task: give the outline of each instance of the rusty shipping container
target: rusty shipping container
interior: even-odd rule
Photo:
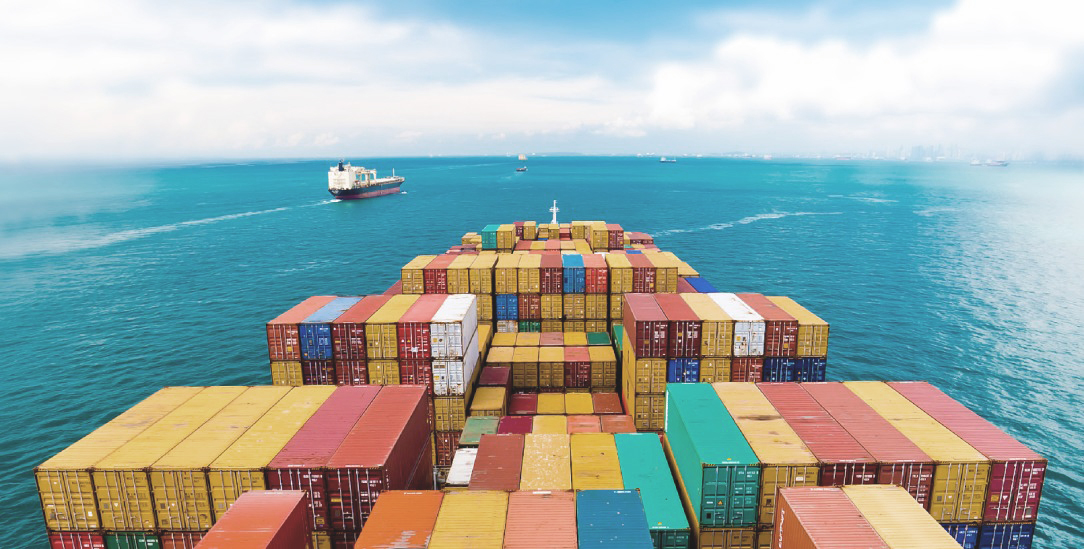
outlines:
[[[524,436],[520,434],[488,434],[482,436],[469,485],[470,490],[494,490],[510,492],[518,490],[520,482],[520,474],[523,458]]]

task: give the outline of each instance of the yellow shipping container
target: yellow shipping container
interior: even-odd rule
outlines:
[[[566,320],[564,323],[564,328],[566,332],[573,333],[585,333],[586,327],[585,321],[581,320]],[[568,345],[567,341],[565,345]]]
[[[681,277],[699,277],[699,272],[692,268],[688,263],[681,260],[672,252],[667,251],[647,250],[644,252],[653,252],[670,258],[677,263],[678,267],[677,275]]]
[[[478,318],[482,323],[489,324],[494,318],[494,296],[486,294],[477,294],[478,304],[477,308],[478,314]]]
[[[498,347],[516,347],[518,334],[514,333],[494,333],[491,345],[494,349]]]
[[[758,508],[758,522],[761,527],[770,527],[773,523],[779,488],[795,486],[817,486],[819,481],[819,463],[817,459],[774,407],[754,384],[737,382],[713,383],[714,389],[761,463],[761,487]]]
[[[540,393],[538,396],[538,405],[537,412],[540,414],[549,414],[564,415],[565,411],[565,395],[558,393]]]
[[[502,549],[508,503],[508,493],[498,491],[468,490],[449,492],[444,494],[428,546],[429,549]]]
[[[700,382],[709,383],[730,381],[731,377],[731,358],[702,358],[700,361]]]
[[[544,250],[546,245],[545,241],[533,241],[530,245],[530,250]]]
[[[559,320],[563,318],[563,294],[542,294],[540,298],[541,310],[541,318],[544,320]]]
[[[480,353],[480,356],[485,356],[486,352],[491,345],[491,342],[494,334],[492,325],[487,323],[480,323],[477,330]]]
[[[637,394],[634,401],[631,404],[634,412],[633,417],[635,426],[639,430],[660,431],[664,429],[665,425],[665,395],[655,394]]]
[[[512,368],[515,346],[494,346],[487,355],[485,364],[488,366],[507,367]],[[495,333],[493,337],[495,342],[499,337],[509,335],[514,336],[518,334],[511,334]]]
[[[539,348],[538,362],[539,360],[539,387],[564,387],[565,383],[564,381],[565,371],[564,364],[565,358],[564,347],[550,346]]]
[[[619,323],[622,321],[623,313],[624,294],[609,294],[610,311],[609,318],[613,319],[614,322]]]
[[[787,296],[771,296],[767,298],[799,321],[799,326],[797,340],[797,356],[802,357],[810,356],[821,357],[826,356],[829,336],[829,324]]]
[[[526,434],[521,471],[520,490],[530,491],[535,490],[572,490],[571,471],[571,454],[569,434]]]
[[[586,319],[605,319],[609,318],[609,305],[608,294],[583,294],[584,300],[584,311]]]
[[[399,362],[396,360],[370,360],[367,364],[368,369],[369,383],[373,385],[396,385],[400,384],[400,373]]]
[[[367,354],[368,360],[389,359],[394,359],[398,357],[398,342],[397,323],[403,315],[417,300],[419,295],[393,295],[387,302],[371,315],[365,323]]]
[[[512,383],[514,388],[535,388],[539,386],[539,347],[517,347],[512,348],[514,349],[512,360]]]
[[[429,263],[436,258],[436,255],[419,255],[413,259],[401,268],[402,294],[424,294],[424,283],[423,268]]]
[[[607,254],[605,257],[609,269],[610,283],[610,294],[618,294],[631,293],[633,290],[633,280],[632,267],[627,257],[623,254]],[[612,314],[613,309],[611,304],[611,318],[621,318],[620,312],[616,316]]]
[[[537,434],[567,434],[567,416],[561,415],[535,415],[532,421],[532,433]]]
[[[753,527],[747,528],[708,528],[700,530],[696,547],[700,549],[770,549],[771,531],[759,532]],[[768,545],[764,545],[765,532]]]
[[[560,249],[564,251],[571,251],[575,250],[575,246],[573,242],[569,240],[560,240]]]
[[[563,334],[564,340],[564,344],[566,347],[571,346],[588,346],[586,332],[582,331],[583,330],[577,331],[568,330]]]
[[[202,391],[204,387],[167,387],[156,392],[47,460],[35,468],[35,477],[47,528],[51,530],[99,530],[101,526],[91,478],[91,467],[127,443]]]
[[[538,227],[536,221],[525,221],[523,225],[523,238],[526,240],[537,240],[537,231]]]
[[[511,250],[515,247],[517,239],[516,235],[515,226],[512,224],[501,224],[497,230],[497,246],[498,250]]]
[[[608,433],[579,433],[570,435],[573,490],[620,490],[624,488],[616,446],[613,435]]]
[[[591,225],[590,230],[590,244],[594,250],[605,250],[609,249],[609,233],[604,223],[600,222]]]
[[[260,386],[248,389],[152,465],[150,471],[150,483],[156,511],[158,528],[169,530],[208,530],[213,524],[212,504],[208,486],[206,468],[292,389],[288,387]]]
[[[537,254],[528,254],[520,259],[518,266],[518,292],[514,293],[527,294],[537,294],[541,292],[540,281],[541,255]]]
[[[615,387],[617,384],[617,359],[613,347],[609,346],[592,346],[587,349],[591,360],[591,387]]]
[[[299,386],[304,385],[301,365],[300,361],[271,361],[271,366],[272,385],[295,386]]]
[[[608,320],[586,320],[584,328],[585,332],[608,332]]]
[[[702,321],[701,338],[701,355],[705,357],[728,357],[732,355],[733,343],[734,320],[713,300],[707,294],[693,293],[680,294],[683,299]],[[729,377],[725,379],[716,379],[720,381],[728,381]]]
[[[526,255],[506,254],[499,254],[494,271],[494,294],[514,294],[518,292],[518,265],[523,257],[527,257]]]
[[[156,528],[154,508],[147,468],[169,451],[244,392],[246,387],[208,387],[175,409],[165,417],[95,464],[92,476],[103,529],[116,530],[152,530]]]
[[[587,230],[588,222],[580,221],[573,221],[570,225],[570,235],[572,239],[586,239]]]
[[[507,391],[506,387],[480,387],[476,389],[473,401],[470,407],[470,416],[502,416],[506,415],[507,407]]]
[[[540,344],[540,338],[541,334],[537,332],[525,332],[516,334],[515,335],[516,347],[538,347]]]
[[[277,403],[221,455],[209,465],[208,478],[216,522],[223,515],[242,493],[252,490],[262,490],[267,489],[264,469],[304,424],[334,392],[335,386],[310,385],[294,388]]]
[[[564,406],[566,415],[590,415],[594,414],[592,396],[588,393],[568,393],[564,395],[565,401]]]
[[[467,415],[466,400],[466,396],[435,396],[433,398],[435,431],[458,431],[464,428]]]
[[[960,545],[948,534],[944,528],[930,517],[905,489],[894,485],[855,485],[842,487],[844,493],[887,545],[893,549],[959,549]]]
[[[930,513],[937,522],[974,522],[982,519],[991,466],[987,458],[886,384],[882,382],[845,382],[844,384],[936,462],[930,501]]]
[[[541,332],[559,332],[563,331],[564,323],[560,320],[541,320]]]
[[[655,268],[656,272],[655,285],[657,293],[676,293],[678,277],[679,263],[675,258],[662,254],[643,254],[647,258]]]
[[[470,268],[475,260],[475,256],[471,255],[458,255],[451,263],[447,269],[447,294],[462,294],[471,293],[470,288]]]
[[[479,294],[493,294],[493,287],[494,271],[498,256],[495,254],[481,254],[476,256],[470,267],[469,279],[470,289],[470,293]]]
[[[471,245],[476,243],[476,239],[479,243],[481,238],[479,234],[475,232],[466,232],[461,238],[461,245],[466,246]]]
[[[564,300],[565,318],[572,320],[582,320],[587,318],[586,299],[585,294],[564,294]]]
[[[630,350],[622,355],[629,357],[631,364],[630,373],[634,376],[635,384],[635,393],[640,394],[664,394],[667,381],[667,360],[654,358],[644,359],[636,359],[634,353]]]

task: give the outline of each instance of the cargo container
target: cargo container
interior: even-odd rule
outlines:
[[[432,315],[430,326],[430,347],[433,359],[464,357],[468,351],[468,344],[475,336],[478,329],[477,306],[477,297],[470,294],[454,294],[448,296],[441,307]]]
[[[480,255],[475,258],[470,267],[470,293],[477,294],[494,294],[494,280],[495,266],[499,256],[493,255]]]
[[[564,395],[565,403],[564,407],[566,415],[573,415],[594,414],[591,394],[587,393],[567,393]]]
[[[819,357],[804,357],[800,358],[786,357],[768,357],[763,359],[763,366],[762,379],[766,382],[813,382],[826,381],[826,359]]]
[[[517,347],[513,347],[512,366],[512,384],[514,388],[537,388],[539,385],[539,359],[540,347]]]
[[[430,456],[429,402],[422,386],[390,386],[382,389],[327,462],[327,484],[331,525],[336,530],[355,532],[360,530],[379,494],[385,490],[410,489],[415,469],[423,458]]]
[[[796,353],[799,325],[798,320],[773,302],[761,294],[753,293],[735,294],[759,315],[764,319],[765,328],[764,351],[765,356],[782,357],[794,357]]]
[[[728,358],[710,358],[706,357],[699,360],[699,382],[711,383],[725,381],[732,381],[731,364],[732,359]]]
[[[785,487],[798,486],[817,486],[819,481],[819,461],[755,385],[747,383],[716,383],[712,386],[761,464],[761,482],[758,509],[758,520],[760,528],[769,528],[773,523],[778,490]]]
[[[511,415],[533,415],[537,413],[537,405],[538,393],[516,393],[511,395],[509,402],[508,413]]]
[[[577,549],[576,509],[575,494],[568,492],[538,491],[540,492],[516,492],[509,494],[506,526],[504,536],[504,549],[534,549],[539,547],[558,549]]]
[[[632,344],[631,351],[639,358],[666,358],[668,354],[669,337],[669,321],[653,296],[645,294],[626,294],[622,317],[623,322]]]
[[[891,549],[900,548],[920,547],[924,549],[959,549],[959,544],[936,522],[900,487],[883,485],[864,485],[862,486],[846,486],[841,489],[872,527]]]
[[[570,435],[572,479],[573,489],[578,491],[585,490],[615,490],[623,488],[621,470],[613,435],[606,433],[582,433]]]
[[[537,329],[532,330],[525,326],[524,320],[539,320],[542,318],[541,305],[541,294],[518,294],[517,298],[518,300],[518,317],[520,321],[520,332],[527,331],[541,331]]]
[[[580,346],[563,347],[563,383],[565,387],[574,388],[590,387],[595,380],[593,374],[592,365],[592,356],[588,347]],[[599,376],[599,381],[603,380],[604,373],[600,367]]]
[[[760,465],[757,457],[711,386],[698,384],[668,384],[666,393],[665,416],[666,434],[676,462],[679,476],[689,496],[693,510],[701,527],[748,527],[757,524],[757,507],[760,483]]]
[[[417,297],[415,301],[397,321],[396,326],[398,351],[397,356],[400,360],[407,359],[432,359],[431,344],[432,340],[430,330],[433,317],[440,309],[447,299],[447,295],[426,294]]]
[[[335,385],[338,378],[334,362],[330,360],[311,361],[307,360],[300,361],[301,371],[302,385]]]
[[[516,292],[520,294],[541,294],[541,262],[542,256],[533,254],[521,256],[518,264],[517,283],[517,288]]]
[[[985,498],[990,479],[990,463],[987,458],[883,382],[845,382],[844,385],[864,401],[932,458],[936,461],[929,509],[932,516],[940,522],[965,522],[981,520],[984,513]]]
[[[977,549],[980,531],[980,525],[976,524],[958,523],[959,524],[947,523],[940,524],[959,545],[963,549]]]
[[[392,296],[368,296],[363,298],[348,309],[344,313],[333,320],[330,326],[332,340],[333,358],[338,361],[349,360],[367,360],[365,329],[365,322],[381,307],[389,300]],[[360,383],[367,383],[366,379]]]
[[[680,297],[701,321],[700,347],[698,352],[701,357],[728,357],[732,355],[734,321],[710,296],[701,294],[681,294]]]
[[[565,254],[560,257],[562,264],[562,289],[564,294],[582,294],[586,292],[586,278],[584,260],[584,256],[577,254]]]
[[[461,431],[464,427],[467,416],[467,411],[464,397],[458,396],[450,397],[433,397],[433,408],[434,428],[438,431]]]
[[[240,495],[251,490],[267,490],[265,470],[267,466],[317,410],[330,398],[337,388],[328,386],[307,386],[294,388],[279,401],[228,448],[211,463],[207,473],[208,483],[212,499],[215,521],[219,520]]]
[[[470,280],[470,268],[476,259],[475,255],[457,255],[447,267],[447,285],[446,289],[448,294],[466,294],[471,293]]]
[[[594,415],[571,415],[567,417],[567,430],[568,434],[585,433],[602,433],[600,420],[600,416]]]
[[[197,545],[197,549],[230,549],[245,548],[294,549],[311,547],[312,531],[306,516],[308,497],[302,491],[258,491],[243,494],[231,508],[202,538]]]
[[[63,532],[48,532],[48,539],[51,549],[106,549],[106,544],[103,535],[99,532],[93,532],[65,531]]]
[[[544,255],[540,257],[540,292],[543,294],[562,294],[564,285],[563,266],[562,255]]]
[[[838,488],[823,487],[819,488],[785,488],[780,490],[775,521],[776,525],[771,547],[781,549],[890,549],[848,497]]]
[[[705,279],[698,277],[687,277],[683,279],[698,292],[701,293],[716,293],[719,291]]]
[[[609,266],[605,257],[600,255],[591,254],[582,256],[583,260],[585,277],[584,289],[587,294],[606,294],[610,293],[610,281]]]
[[[692,285],[687,282],[688,279],[683,278],[679,278],[677,285],[677,293],[698,293],[696,289]]]
[[[730,360],[730,368],[731,372],[730,381],[741,382],[758,382],[763,381],[762,373],[764,359],[759,357],[735,357]]]
[[[878,477],[878,465],[876,459],[849,433],[807,392],[800,385],[788,383],[760,383],[757,387],[820,462],[820,486],[833,486],[875,484]]]
[[[301,386],[305,384],[304,376],[302,374],[302,365],[300,361],[273,361],[270,365],[273,385],[293,386]]]
[[[428,547],[435,549],[501,549],[503,542],[508,504],[508,494],[503,491],[454,491],[445,495],[439,511]]]
[[[565,366],[564,347],[542,347],[538,349],[538,373],[539,377],[538,382],[538,387],[554,387],[558,388],[564,386]]]
[[[382,494],[374,507],[369,521],[358,538],[355,549],[384,549],[392,547],[407,549],[424,549],[428,546],[442,502],[444,494],[438,491],[388,491]]]
[[[731,293],[713,293],[707,294],[734,322],[733,357],[756,357],[764,355],[765,320],[736,295]]]
[[[362,297],[338,297],[322,307],[304,319],[298,326],[302,360],[329,360],[334,359],[331,323],[352,307],[361,301]]]
[[[510,254],[499,254],[497,258],[494,269],[494,285],[492,293],[499,294],[516,294],[519,290],[519,271],[518,267],[521,260],[526,255]]]
[[[391,297],[388,301],[371,315],[365,324],[366,348],[367,356],[370,361],[377,360],[388,360],[397,359],[399,354],[399,335],[397,325],[400,320],[421,296],[404,294]],[[370,366],[370,376],[373,371]]]
[[[389,360],[369,360],[366,364],[370,384],[377,385],[396,385],[400,384],[400,364],[398,360],[391,359]]]
[[[433,390],[435,395],[444,396],[469,395],[471,391],[471,385],[475,375],[480,355],[476,332],[463,348],[464,356],[451,358],[433,359],[432,366]]]
[[[655,267],[656,271],[656,291],[660,293],[677,293],[679,277],[678,272],[680,263],[676,258],[662,254],[643,254]]]
[[[1034,535],[1035,523],[985,523],[980,528],[978,549],[1031,549]]]
[[[565,413],[564,404],[564,395],[560,393],[544,393],[538,395],[538,405],[537,414],[562,415]]]
[[[539,346],[549,346],[564,347],[564,334],[560,332],[554,332],[543,330],[543,332],[539,334]]]
[[[985,502],[982,520],[989,522],[1019,522],[1036,520],[1047,464],[1045,459],[997,427],[927,382],[889,382],[890,386],[935,420],[972,447],[980,452],[992,462],[989,490]]]
[[[300,339],[298,325],[308,317],[325,305],[336,299],[336,296],[312,296],[267,323],[266,331],[270,361],[297,361],[301,359]]]
[[[448,276],[447,271],[457,256],[445,254],[446,255],[439,255],[423,267],[424,294],[448,294]]]
[[[633,268],[627,256],[623,254],[606,254],[605,261],[608,267],[608,271],[610,283],[610,294],[624,294],[633,292],[634,285]]]
[[[458,489],[462,490],[467,488],[471,481],[474,468],[477,462],[477,458],[479,450],[476,446],[471,448],[460,448],[456,450],[444,483],[445,490],[449,490]]]
[[[159,537],[160,543],[162,549],[193,549],[198,543],[206,532],[178,532],[164,531]]]
[[[682,297],[674,292],[669,294],[659,294],[654,297],[659,306],[668,320],[668,335],[669,339],[667,356],[671,358],[697,358],[701,356],[702,345],[701,330],[701,319]]]
[[[537,347],[540,345],[541,333],[521,333],[516,335],[515,340],[515,346],[522,347]]]
[[[424,268],[438,256],[435,255],[419,255],[402,267],[401,272],[402,294],[421,294],[425,293],[424,275]]]
[[[486,366],[481,371],[478,378],[478,386],[489,386],[506,387],[511,388],[511,368],[499,366]]]
[[[527,434],[524,438],[524,450],[519,489],[527,491],[540,490],[572,490],[571,454],[569,434]]]
[[[476,389],[470,408],[470,416],[503,416],[506,412],[507,393],[504,387],[484,387]]]
[[[602,432],[614,434],[621,433],[637,433],[636,428],[632,416],[628,415],[605,415],[600,417]]]
[[[532,433],[539,434],[568,434],[567,417],[562,415],[537,415],[533,417]]]
[[[700,549],[767,549],[770,541],[770,536],[765,536],[771,532],[759,531],[751,528],[707,528],[701,529],[698,538],[698,545]]]
[[[592,399],[593,413],[597,415],[624,414],[619,395],[615,393],[594,393],[591,395]]]
[[[677,358],[667,360],[667,382],[671,383],[700,382],[700,360],[689,358]]]
[[[515,294],[498,294],[495,297],[496,308],[495,306],[495,318],[498,320],[517,320],[519,317],[519,297]]]
[[[591,547],[621,549],[651,549],[655,546],[648,529],[647,520],[637,491],[621,490],[585,490],[577,493],[576,502],[579,547]]]
[[[156,533],[142,532],[112,532],[102,535],[105,549],[159,549],[161,546],[160,540]]]
[[[639,490],[653,544],[656,549],[687,549],[690,543],[690,528],[659,438],[656,434],[641,433],[637,434],[615,434],[614,438],[619,459],[624,490]]]
[[[631,266],[632,278],[633,278],[632,291],[635,293],[656,293],[656,271],[655,267],[646,257],[641,254],[628,254],[627,260]]]
[[[879,463],[877,484],[894,484],[902,486],[922,505],[928,510],[934,472],[934,460],[841,383],[812,383],[799,385],[810,395]]]
[[[478,319],[481,321],[485,321],[491,325],[491,321],[495,320],[495,296],[488,294],[477,295],[477,309]]]
[[[827,322],[812,313],[789,297],[781,296],[770,296],[766,298],[797,320],[799,324],[797,336],[796,356],[803,357],[825,357],[827,352],[829,333],[829,326]]]
[[[523,460],[524,440],[524,435],[518,434],[488,434],[482,436],[477,452],[477,456],[469,483],[469,490],[493,490],[511,492],[518,490],[520,482],[520,473]]]
[[[467,447],[478,447],[482,435],[487,434],[496,434],[498,429],[500,418],[496,416],[476,416],[467,418],[458,444],[460,448]]]
[[[506,416],[499,419],[497,434],[528,434],[532,432],[533,428],[533,416]]]

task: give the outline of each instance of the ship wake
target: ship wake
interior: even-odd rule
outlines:
[[[707,226],[681,229],[670,229],[656,232],[651,235],[655,237],[663,236],[675,234],[699,232],[713,230],[722,230],[734,227],[738,225],[744,225],[764,220],[777,219],[788,217],[823,215],[840,215],[844,212],[772,212],[749,216],[733,222],[724,222],[712,224]]]

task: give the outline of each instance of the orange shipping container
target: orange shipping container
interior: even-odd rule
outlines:
[[[507,520],[504,538],[504,549],[533,549],[541,547],[552,549],[577,549],[576,510],[575,497],[572,492],[555,491],[540,491],[538,492],[517,492],[510,494],[508,502]]]
[[[355,545],[355,549],[380,549],[392,547],[408,549],[426,549],[433,530],[443,497],[443,493],[439,491],[388,491],[381,494]]]

